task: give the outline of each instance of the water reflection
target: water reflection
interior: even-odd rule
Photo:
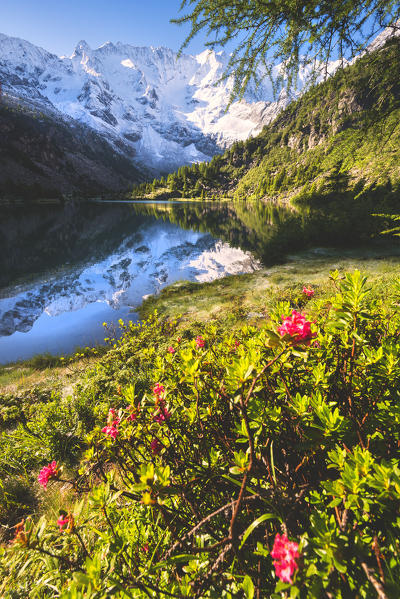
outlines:
[[[377,229],[377,221],[371,215],[372,209],[356,203],[350,207],[338,201],[322,207],[289,209],[259,202],[176,202],[118,204],[76,204],[20,207],[4,212],[0,224],[0,363],[30,356],[38,352],[64,353],[72,351],[76,345],[88,345],[101,342],[104,336],[102,321],[115,322],[120,318],[135,318],[134,310],[145,295],[157,292],[161,287],[180,279],[204,281],[234,273],[250,272],[260,265],[282,262],[288,253],[314,246],[350,246],[367,240],[370,244],[371,233]]]
[[[55,353],[72,352],[77,345],[89,345],[101,342],[104,338],[102,322],[117,322],[119,318],[136,319],[134,310],[144,296],[157,292],[160,288],[181,279],[204,281],[231,274],[254,271],[259,265],[253,257],[239,248],[234,248],[205,230],[182,227],[168,219],[158,218],[136,206],[103,206],[90,205],[74,207],[53,207],[48,211],[41,207],[28,213],[28,218],[14,210],[9,218],[9,231],[17,223],[18,230],[10,247],[9,258],[2,270],[2,278],[10,284],[0,292],[0,363],[27,357],[39,352],[48,351]]]

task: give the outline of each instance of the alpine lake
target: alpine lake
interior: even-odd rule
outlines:
[[[140,201],[71,202],[35,203],[1,208],[0,233],[0,365],[30,358],[39,353],[70,354],[77,348],[103,344],[111,329],[114,336],[119,334],[119,321],[138,320],[137,308],[146,297],[159,293],[162,288],[182,280],[205,282],[231,275],[250,273],[292,260],[309,262],[317,257],[326,259],[328,273],[340,256],[357,256],[362,260],[372,257],[391,261],[400,266],[400,245],[394,241],[384,242],[378,235],[372,240],[369,225],[355,214],[339,219],[337,211],[318,208],[299,211],[258,202]]]

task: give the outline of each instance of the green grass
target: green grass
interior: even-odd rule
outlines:
[[[384,295],[386,286],[392,281],[400,277],[400,256],[388,256],[372,255],[368,250],[360,251],[352,250],[345,255],[331,251],[329,255],[319,255],[314,252],[306,252],[295,256],[287,263],[260,270],[251,274],[231,276],[208,283],[193,283],[179,282],[164,289],[156,296],[152,296],[145,300],[139,310],[140,317],[145,318],[156,309],[161,316],[175,317],[181,314],[186,322],[195,320],[204,321],[211,319],[226,319],[239,322],[253,317],[252,313],[267,314],[269,306],[279,297],[283,299],[292,299],[301,295],[303,284],[310,285],[318,289],[319,298],[332,294],[332,286],[328,280],[329,272],[336,269],[340,272],[352,271],[357,268],[368,274],[370,280],[374,285],[376,292]]]

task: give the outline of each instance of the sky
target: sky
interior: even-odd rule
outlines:
[[[0,0],[0,33],[24,39],[58,55],[71,55],[77,43],[83,39],[94,49],[107,41],[127,43],[139,46],[164,46],[178,50],[189,28],[171,24],[169,20],[180,15],[179,8],[182,0],[6,0]],[[204,49],[205,36],[198,36],[186,51],[195,55]]]

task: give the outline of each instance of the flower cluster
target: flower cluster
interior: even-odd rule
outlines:
[[[112,425],[110,426],[105,426],[102,430],[103,433],[115,440],[119,432],[117,427]]]
[[[303,293],[308,297],[313,297],[316,291],[309,286],[308,287],[304,286],[303,287]]]
[[[118,434],[118,426],[120,422],[120,418],[116,417],[116,412],[112,407],[109,411],[107,420],[107,424],[102,430],[103,433],[115,440]]]
[[[163,397],[165,393],[165,388],[162,384],[158,383],[157,382],[153,389],[153,392],[155,396],[156,400],[156,404],[157,404],[162,401]]]
[[[306,320],[305,316],[293,309],[291,316],[286,317],[282,316],[282,323],[278,328],[278,332],[282,337],[286,336],[290,337],[290,341],[294,344],[301,343],[305,343],[309,344],[312,338],[316,337],[316,333],[311,333],[311,321]]]
[[[74,519],[72,515],[70,514],[65,514],[65,512],[62,512],[57,521],[57,523],[60,532],[71,532],[74,526]]]
[[[278,533],[275,538],[273,548],[271,552],[271,555],[274,560],[273,564],[275,568],[276,575],[284,582],[292,584],[292,577],[294,573],[299,567],[297,561],[300,556],[298,549],[299,545],[295,542],[289,541],[287,536],[285,534],[281,535]]]
[[[43,486],[44,489],[46,489],[48,482],[52,478],[57,478],[58,474],[58,470],[56,461],[54,460],[46,466],[39,472],[38,479],[39,484]]]
[[[199,348],[203,348],[205,345],[205,341],[202,336],[197,336],[196,339],[196,347]]]

